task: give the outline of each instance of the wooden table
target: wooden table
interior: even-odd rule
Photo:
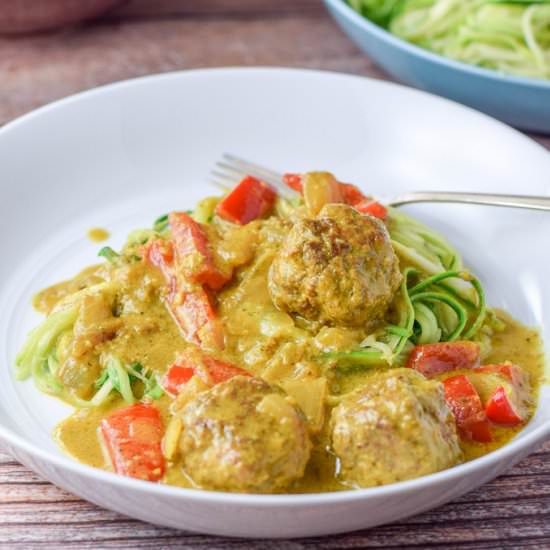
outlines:
[[[104,83],[141,75],[187,68],[236,65],[272,65],[316,68],[355,73],[386,79],[386,75],[352,45],[329,18],[317,0],[160,0],[156,2],[134,0],[97,22],[55,33],[0,40],[0,123],[60,97]],[[550,548],[550,442],[507,474],[454,502],[435,510],[392,525],[340,536],[289,541],[249,541],[203,536],[159,528],[106,511],[69,494],[41,479],[0,451],[0,548],[190,548],[321,549],[427,547],[477,549],[482,548]],[[550,137],[534,136],[549,149]]]

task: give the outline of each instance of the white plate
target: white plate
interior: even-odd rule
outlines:
[[[119,246],[130,228],[149,225],[154,218],[172,208],[185,208],[214,190],[207,185],[208,171],[223,151],[233,152],[281,170],[327,169],[373,193],[387,194],[414,189],[461,189],[550,194],[550,154],[510,128],[457,104],[392,84],[336,74],[280,69],[224,69],[171,74],[129,81],[68,98],[15,121],[0,131],[0,232],[2,243],[0,274],[0,437],[17,459],[56,484],[95,503],[153,523],[216,534],[261,537],[287,537],[328,534],[372,526],[426,510],[458,496],[492,478],[524,456],[550,434],[550,392],[545,387],[537,416],[511,444],[478,460],[430,476],[385,487],[329,494],[263,496],[226,494],[179,489],[128,479],[83,466],[61,455],[50,436],[53,425],[70,411],[66,406],[37,392],[31,383],[15,383],[12,372],[14,358],[28,331],[40,318],[30,310],[32,293],[96,260],[97,246],[86,239],[87,228],[103,226],[113,233],[109,245]],[[546,283],[550,267],[547,240],[550,230],[549,214],[479,207],[423,205],[408,210],[442,231],[463,253],[467,263],[483,278],[491,304],[504,307],[524,322],[541,326],[546,341],[550,341],[550,286]]]

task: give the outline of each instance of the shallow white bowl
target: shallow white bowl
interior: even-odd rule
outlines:
[[[231,151],[281,170],[327,169],[377,195],[415,189],[461,189],[550,194],[550,155],[532,141],[503,125],[457,104],[392,84],[336,74],[280,69],[224,69],[171,74],[129,81],[68,98],[15,121],[0,131],[0,232],[2,243],[0,274],[0,438],[17,459],[56,484],[99,505],[157,524],[217,534],[257,537],[292,537],[342,532],[388,522],[437,506],[491,479],[522,458],[550,434],[550,392],[544,388],[537,415],[511,444],[478,460],[426,477],[379,488],[327,494],[297,495],[238,495],[186,490],[132,480],[78,464],[59,453],[50,436],[53,425],[70,412],[66,406],[37,392],[31,383],[15,383],[12,372],[13,360],[29,329],[40,319],[30,308],[31,295],[41,287],[72,274],[95,260],[98,247],[86,239],[87,228],[103,226],[113,233],[109,244],[119,247],[130,228],[149,225],[154,218],[170,209],[191,207],[199,197],[216,191],[207,185],[208,170],[223,151]],[[422,205],[407,210],[441,230],[463,253],[467,263],[478,273],[486,286],[490,303],[507,309],[522,321],[542,327],[543,336],[550,342],[550,288],[546,281],[550,265],[547,249],[550,221],[549,214],[482,207]]]

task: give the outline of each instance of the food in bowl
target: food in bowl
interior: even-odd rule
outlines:
[[[550,79],[550,2],[546,0],[522,1],[474,0],[348,0],[349,5],[358,12],[403,39],[434,52],[459,61],[519,76]]]
[[[247,176],[223,196],[205,198],[191,211],[174,211],[157,219],[151,228],[133,231],[120,252],[104,246],[99,253],[105,261],[38,293],[33,305],[48,317],[29,336],[16,361],[19,379],[32,377],[39,389],[76,407],[75,412],[57,426],[54,436],[64,451],[81,462],[138,479],[192,488],[247,493],[323,492],[382,485],[433,473],[485,454],[507,443],[533,415],[543,374],[542,345],[537,331],[520,324],[504,312],[486,307],[482,283],[463,266],[459,253],[438,233],[400,211],[385,206],[327,172],[285,175],[285,182],[297,192],[294,200],[284,199],[263,181]]]

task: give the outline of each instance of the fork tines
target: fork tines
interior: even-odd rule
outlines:
[[[221,159],[216,164],[216,168],[211,173],[213,177],[212,182],[213,184],[226,190],[234,186],[237,181],[248,175],[255,177],[263,181],[269,185],[281,196],[288,199],[292,199],[298,196],[298,193],[285,185],[282,179],[283,175],[267,168],[245,160],[234,155],[225,153]]]

